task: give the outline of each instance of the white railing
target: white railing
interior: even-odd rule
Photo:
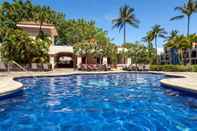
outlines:
[[[15,65],[24,71],[27,72],[27,70],[19,64],[17,62],[13,61],[10,62],[14,64],[15,64]],[[8,67],[9,69],[9,64]]]

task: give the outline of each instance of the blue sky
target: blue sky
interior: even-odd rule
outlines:
[[[128,27],[127,32],[127,42],[139,41],[151,27],[155,24],[159,24],[163,27],[168,31],[175,29],[179,30],[180,32],[186,34],[186,19],[171,22],[169,19],[174,16],[179,14],[178,12],[174,11],[174,7],[178,5],[182,5],[185,0],[32,0],[34,4],[48,5],[54,9],[58,11],[64,12],[67,18],[84,18],[90,20],[95,20],[98,27],[102,27],[104,30],[108,31],[109,37],[115,39],[112,41],[118,44],[123,44],[123,36],[121,31],[120,33],[117,29],[112,30],[112,19],[117,17],[119,9],[122,5],[127,4],[134,8],[135,8],[135,12],[136,16],[140,21],[140,26],[138,30],[132,27]],[[191,29],[191,33],[195,33],[197,31],[197,27],[195,23],[197,20],[197,13],[192,18]],[[160,39],[159,46],[162,47],[163,42]]]

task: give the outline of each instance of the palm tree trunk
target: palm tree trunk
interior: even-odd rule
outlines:
[[[190,16],[188,16],[187,30],[187,37],[189,37],[190,31]],[[191,57],[191,49],[189,49],[189,64],[191,65],[192,64]],[[192,43],[191,42],[191,44],[192,44]]]
[[[40,21],[39,33],[41,33],[42,29],[43,21]]]
[[[126,24],[124,24],[124,44],[126,44]]]
[[[88,64],[88,55],[86,53],[86,60],[85,61],[87,67]]]
[[[183,54],[183,50],[181,48],[181,64],[184,64],[184,59]]]
[[[157,53],[157,35],[155,38],[155,43],[156,55],[156,64],[158,64],[158,60]]]
[[[152,55],[151,57],[152,47],[150,41],[148,44],[148,54],[149,64],[152,64]]]
[[[187,29],[187,36],[189,36],[190,32],[190,16],[186,17],[188,18]]]

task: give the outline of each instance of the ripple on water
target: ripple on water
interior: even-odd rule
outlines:
[[[19,79],[24,85],[25,89],[22,95],[9,99],[0,101],[0,130],[82,130],[86,131],[93,130],[101,130],[112,131],[116,130],[127,131],[127,130],[144,131],[164,131],[189,130],[197,130],[197,99],[191,96],[183,95],[179,92],[160,87],[159,80],[163,79],[164,75],[144,74],[139,74],[122,73],[118,74],[96,75],[80,75],[60,77],[26,78]]]

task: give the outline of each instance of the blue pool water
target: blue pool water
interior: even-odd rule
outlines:
[[[98,131],[102,130],[107,131],[157,131],[189,131],[187,130],[196,131],[197,129],[197,98],[193,96],[182,95],[182,93],[161,87],[159,81],[166,76],[161,75],[147,74],[135,74],[124,73],[120,74],[96,75],[77,75],[62,77],[25,78],[18,79],[18,81],[22,82],[25,88],[22,94],[8,99],[0,100],[0,131],[8,130],[31,131],[38,131],[42,130],[47,131],[65,131],[69,130],[76,131]]]

